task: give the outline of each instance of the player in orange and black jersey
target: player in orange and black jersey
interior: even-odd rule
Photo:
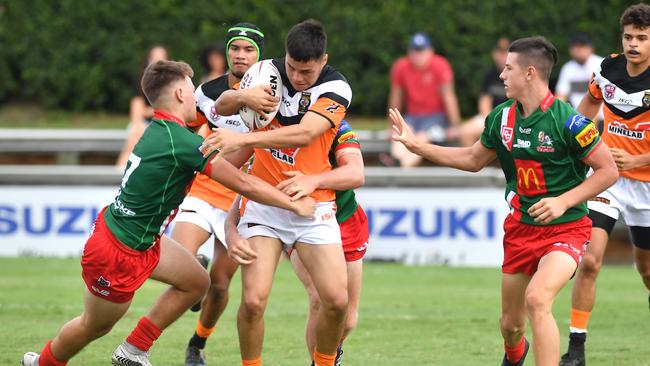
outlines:
[[[332,170],[328,156],[333,140],[349,106],[352,96],[351,88],[344,77],[327,63],[326,35],[322,25],[313,19],[294,25],[285,39],[286,58],[273,60],[283,79],[282,100],[275,118],[262,130],[247,134],[239,134],[226,130],[216,131],[206,139],[204,153],[215,147],[223,153],[235,151],[250,154],[253,148],[256,155],[250,173],[276,185],[285,180],[292,170],[307,175],[318,174]],[[346,266],[341,244],[341,236],[336,217],[335,192],[331,189],[317,189],[310,196],[317,201],[317,212],[314,220],[303,220],[285,211],[276,210],[252,201],[243,201],[241,210],[242,217],[237,229],[257,253],[256,261],[242,267],[243,293],[238,318],[238,324],[242,364],[252,366],[260,365],[263,334],[263,315],[269,294],[276,265],[284,246],[294,246],[312,279],[323,305],[318,321],[313,358],[317,366],[333,366],[343,331],[348,303]],[[240,91],[223,92],[216,104],[218,113],[233,113],[244,105],[237,96]]]
[[[629,7],[623,14],[620,21],[624,53],[611,55],[602,62],[599,70],[595,72],[589,86],[589,91],[576,110],[589,118],[595,117],[602,105],[604,114],[603,141],[609,146],[618,168],[620,177],[614,185],[588,202],[589,215],[593,222],[591,241],[577,274],[572,296],[569,349],[560,362],[561,366],[585,366],[585,345],[588,323],[595,301],[596,281],[610,234],[618,218],[622,216],[630,230],[636,265],[646,287],[650,292],[650,5],[640,4]]]

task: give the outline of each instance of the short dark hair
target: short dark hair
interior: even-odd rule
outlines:
[[[320,59],[325,54],[327,45],[327,37],[323,25],[318,21],[313,19],[309,19],[293,26],[287,36],[285,44],[286,51],[291,58],[299,62],[303,62]]]
[[[145,69],[141,82],[141,87],[146,97],[151,105],[155,105],[161,95],[168,86],[177,80],[181,80],[188,76],[191,78],[193,75],[193,70],[187,63],[174,61],[158,61],[151,64]]]
[[[620,19],[620,25],[622,30],[624,26],[632,24],[634,28],[640,29],[644,29],[650,26],[650,5],[639,3],[640,4],[633,5],[627,8],[622,15]]]
[[[553,66],[557,64],[558,58],[558,52],[554,45],[541,36],[536,36],[534,37],[530,37],[518,39],[511,43],[508,49],[508,52],[520,54],[519,65],[526,67],[532,64],[546,80],[549,80]]]

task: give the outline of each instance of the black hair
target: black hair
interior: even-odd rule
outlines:
[[[622,30],[624,26],[632,24],[635,28],[640,29],[644,29],[650,26],[650,6],[646,4],[640,3],[639,4],[633,5],[627,8],[622,15],[620,19],[620,25]]]
[[[327,46],[327,36],[323,26],[318,20],[310,19],[297,24],[292,27],[287,36],[285,44],[286,51],[291,58],[300,62],[304,62],[321,59],[325,55]]]
[[[224,61],[226,60],[225,49],[224,45],[221,43],[211,43],[203,48],[199,56],[199,60],[201,65],[207,74],[212,71],[209,63],[209,59],[210,55],[215,53],[219,54],[223,57]]]

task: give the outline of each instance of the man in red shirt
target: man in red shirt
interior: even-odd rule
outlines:
[[[457,98],[454,89],[452,68],[445,58],[435,54],[428,36],[423,33],[415,33],[409,43],[407,56],[398,59],[393,66],[391,72],[391,86],[388,104],[390,108],[396,108],[406,110],[405,120],[413,130],[418,141],[425,142],[433,141],[438,142],[456,138],[460,119],[460,115]],[[401,166],[410,167],[418,165],[422,158],[411,153],[400,144],[393,143],[391,147],[391,155],[400,161]]]

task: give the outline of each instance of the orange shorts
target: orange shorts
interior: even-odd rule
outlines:
[[[81,260],[82,276],[89,291],[96,296],[115,303],[123,303],[131,300],[136,292],[149,277],[159,262],[160,256],[160,247],[159,243],[154,244],[151,248],[145,251],[140,251],[132,249],[120,242],[107,227],[104,220],[104,209],[97,216],[92,234],[86,242]]]
[[[579,265],[591,235],[591,220],[586,216],[576,221],[552,225],[540,226],[524,224],[514,219],[512,215],[508,215],[504,222],[504,259],[501,272],[511,274],[522,273],[531,276],[536,272],[540,259],[552,251],[561,251],[569,254]]]

